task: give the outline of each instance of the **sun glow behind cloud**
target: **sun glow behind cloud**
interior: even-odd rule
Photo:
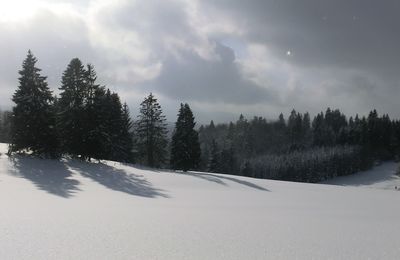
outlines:
[[[81,15],[81,8],[79,8],[79,5],[75,5],[66,1],[59,1],[37,0],[0,0],[0,23],[17,23],[29,21],[32,18],[39,14],[40,12],[45,10],[61,16],[66,15]]]
[[[6,0],[0,0],[0,22],[18,22],[25,21],[34,16],[37,11],[44,6],[44,2],[35,0],[14,0],[10,1]]]

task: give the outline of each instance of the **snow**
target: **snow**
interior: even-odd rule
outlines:
[[[400,191],[400,176],[396,175],[398,164],[394,162],[388,162],[367,171],[352,175],[338,177],[334,179],[323,182],[325,184],[329,184],[347,186],[355,186],[373,188],[377,189],[394,190],[396,189],[396,186]]]
[[[309,184],[253,179],[244,177],[196,172],[190,173],[178,173],[141,168],[112,162],[102,164],[81,162],[72,160],[57,161],[17,157],[13,160],[4,155],[6,145],[1,145],[0,170],[0,259],[316,259],[399,259],[400,253],[400,193],[394,190],[357,186],[356,178],[346,186],[335,185]],[[383,164],[378,172],[394,168],[396,164]]]

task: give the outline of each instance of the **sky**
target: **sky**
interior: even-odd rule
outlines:
[[[281,111],[287,116],[293,108],[300,112],[309,112],[314,115],[328,107],[338,108],[348,115],[360,114],[364,115],[376,108],[380,114],[387,113],[393,118],[400,118],[399,100],[400,94],[400,54],[400,2],[395,0],[245,0],[81,0],[66,1],[26,0],[0,1],[0,108],[9,109],[13,104],[10,98],[18,85],[18,72],[29,48],[36,56],[43,75],[48,76],[49,87],[57,95],[62,73],[71,59],[77,57],[84,63],[90,63],[94,65],[98,75],[98,82],[119,93],[123,101],[127,102],[134,117],[138,114],[140,102],[151,92],[156,95],[169,121],[175,121],[180,102],[189,102],[198,123],[207,123],[212,119],[218,122],[236,121],[241,113],[250,118],[256,115],[275,120]]]

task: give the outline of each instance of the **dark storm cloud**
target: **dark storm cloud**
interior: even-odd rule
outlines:
[[[235,56],[233,50],[227,47],[217,43],[215,49],[216,59],[210,60],[206,60],[200,57],[196,53],[190,52],[181,53],[179,60],[172,56],[165,60],[163,64],[163,68],[159,77],[153,82],[148,83],[152,86],[156,86],[157,91],[167,96],[181,100],[189,100],[211,102],[223,102],[233,104],[253,104],[263,102],[271,102],[273,99],[273,95],[270,91],[255,84],[249,80],[244,79],[235,61]]]
[[[400,117],[397,98],[399,94],[400,84],[399,76],[400,66],[399,50],[400,42],[400,2],[392,0],[383,1],[363,0],[340,0],[336,1],[324,0],[251,0],[247,1],[231,0],[215,0],[207,2],[205,9],[222,13],[234,19],[237,25],[243,28],[243,38],[249,42],[255,42],[268,47],[278,60],[284,60],[292,65],[291,71],[296,71],[300,87],[290,88],[282,91],[287,106],[292,106],[315,112],[322,109],[326,106],[340,107],[348,113],[366,113],[370,109],[376,108],[383,113],[390,113],[395,117]],[[289,50],[291,52],[290,59],[286,57]]]
[[[400,64],[398,51],[400,44],[400,2],[393,0],[382,1],[366,0],[340,0],[336,1],[326,0],[260,0],[238,1],[217,0],[208,2],[219,10],[229,12],[238,19],[246,21],[247,38],[265,44],[274,49],[277,55],[283,57],[289,49],[293,54],[293,62],[304,66],[334,66],[339,67],[343,66],[361,69],[371,69],[380,72],[391,72],[398,71]]]

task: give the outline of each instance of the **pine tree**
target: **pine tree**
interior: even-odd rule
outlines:
[[[141,104],[140,112],[135,125],[135,144],[137,149],[139,162],[151,167],[160,167],[165,161],[167,152],[166,147],[168,142],[166,135],[167,133],[165,116],[163,115],[161,107],[152,93],[150,93]]]
[[[310,116],[308,112],[306,112],[303,117],[303,131],[304,133],[308,133],[309,132],[311,127]]]
[[[296,150],[297,148],[298,150],[299,145],[302,141],[303,137],[303,121],[302,117],[300,113],[298,113],[293,109],[289,117],[288,122],[288,130],[291,143],[291,148]]]
[[[91,128],[86,130],[90,131],[87,135],[90,142],[85,142],[88,149],[86,154],[97,159],[103,159],[127,162],[123,147],[122,133],[124,129],[123,122],[123,111],[119,96],[115,93],[111,93],[111,90],[100,87],[95,90],[93,104],[93,114],[91,115],[93,124]]]
[[[35,154],[40,154],[53,157],[56,156],[57,145],[55,127],[55,119],[53,107],[53,98],[46,81],[46,77],[40,75],[40,69],[35,66],[37,60],[29,49],[26,59],[23,62],[22,68],[19,72],[20,75],[18,88],[11,99],[16,104],[13,108],[12,127],[12,143],[10,147],[10,152],[14,152],[26,149],[30,150]]]
[[[302,122],[303,126],[302,125],[303,142],[305,146],[309,146],[311,142],[311,123],[310,116],[308,112],[306,112],[303,116],[303,120]]]
[[[171,154],[171,158],[170,163],[172,168],[181,170],[186,171],[192,169],[197,169],[199,165],[200,159],[200,154],[201,154],[198,135],[197,131],[194,129],[195,125],[194,118],[193,114],[188,104],[181,104],[173,136],[172,135]]]
[[[120,142],[119,138],[122,124],[122,105],[119,98],[118,94],[109,92],[111,91],[107,89],[107,95],[106,93],[107,101],[107,111],[106,122],[108,122],[107,127],[107,131],[109,138],[109,145],[108,158],[112,160],[117,160],[121,152]]]
[[[86,88],[86,94],[87,104],[92,104],[94,99],[95,91],[101,86],[98,84],[96,84],[97,77],[97,73],[96,73],[93,65],[92,64],[88,64],[87,66],[85,78]]]
[[[108,109],[109,109],[106,95],[107,91],[106,91],[105,87],[98,87],[94,92],[92,104],[87,108],[88,130],[86,134],[87,138],[86,143],[86,152],[89,157],[100,159],[108,159],[109,154],[108,153],[110,143],[111,143],[108,131],[108,123],[107,119]]]
[[[236,125],[235,132],[235,136],[233,141],[232,150],[237,151],[238,155],[242,158],[247,158],[250,156],[253,149],[251,142],[251,137],[249,134],[250,125],[246,118],[242,115],[242,114],[239,116],[239,120],[237,120]],[[222,156],[222,151],[221,154]]]
[[[85,138],[87,130],[85,126],[87,126],[85,117],[86,103],[88,96],[87,72],[81,62],[78,58],[73,58],[62,75],[62,81],[60,97],[58,104],[58,116],[57,120],[62,150],[67,153],[74,155],[80,155],[82,159],[86,159],[87,155],[87,146],[89,141]]]
[[[220,172],[220,154],[218,146],[215,140],[213,138],[211,145],[211,152],[207,171],[212,172]]]
[[[100,159],[99,154],[103,152],[104,148],[100,150],[100,147],[105,147],[101,145],[102,140],[101,136],[98,131],[106,124],[102,117],[103,114],[97,110],[101,108],[95,103],[99,101],[99,95],[104,96],[105,90],[98,84],[96,84],[97,76],[93,65],[88,64],[85,73],[85,86],[84,97],[85,103],[82,107],[83,112],[81,116],[84,118],[82,126],[82,134],[81,138],[83,141],[82,152],[90,161],[90,158],[95,158]]]
[[[222,149],[220,155],[220,171],[221,173],[232,174],[236,174],[237,160],[236,158],[234,149],[231,147]]]
[[[278,149],[285,150],[284,146],[287,145],[288,141],[288,133],[286,125],[286,122],[282,113],[280,113],[280,114],[277,121],[273,123],[273,127],[272,132],[270,136],[271,140],[271,144],[269,146],[273,148],[274,149]]]
[[[119,97],[117,93],[107,94],[109,96],[108,123],[108,134],[110,138],[110,145],[109,143],[110,150],[109,159],[117,161],[121,161],[128,162],[130,157],[129,150],[125,150],[125,141],[130,138],[130,134],[124,125],[124,121],[123,108]]]
[[[120,135],[119,139],[121,144],[121,150],[120,159],[125,162],[133,162],[133,145],[132,132],[133,124],[131,119],[129,110],[128,106],[125,102],[122,109],[122,122]]]
[[[284,131],[285,127],[286,127],[286,123],[284,117],[282,113],[280,113],[278,120],[275,125],[276,125],[276,128],[281,131]]]
[[[5,143],[11,143],[11,136],[10,138],[11,132],[11,131],[12,111],[2,111],[0,116],[0,142]]]

